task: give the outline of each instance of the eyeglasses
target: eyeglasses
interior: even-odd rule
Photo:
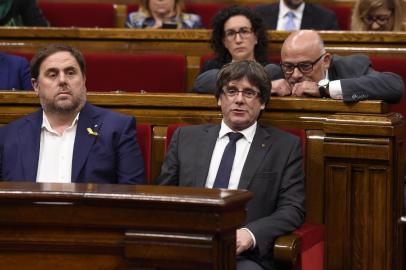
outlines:
[[[363,18],[363,19],[366,24],[370,25],[374,23],[374,22],[380,25],[381,26],[383,26],[387,24],[391,18],[391,15],[379,15],[375,16],[369,15]]]
[[[250,37],[250,36],[253,32],[252,28],[244,27],[243,27],[236,31],[231,29],[226,31],[225,32],[225,38],[230,41],[234,39],[238,33],[240,36],[240,38],[244,39]]]
[[[297,67],[300,71],[300,72],[304,74],[309,73],[313,70],[313,66],[319,61],[323,58],[322,57],[327,53],[324,53],[314,61],[312,62],[308,61],[304,62],[301,62],[297,64],[295,64],[287,62],[282,62],[280,65],[283,71],[286,75],[290,75],[294,73],[294,69]]]
[[[252,99],[258,96],[259,94],[259,92],[249,88],[241,90],[239,90],[236,88],[225,88],[224,87],[223,92],[227,97],[234,97],[236,96],[241,92],[244,97],[250,99]]]

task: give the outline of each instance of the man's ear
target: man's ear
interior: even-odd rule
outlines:
[[[31,78],[31,82],[32,86],[36,93],[38,93],[38,83],[37,79],[33,78]]]
[[[329,69],[331,63],[332,57],[333,56],[329,53],[326,53],[323,59],[323,64],[326,70]]]
[[[222,107],[221,106],[221,101],[220,96],[217,101],[218,106]]]
[[[264,110],[265,108],[265,104],[261,104],[261,110]]]

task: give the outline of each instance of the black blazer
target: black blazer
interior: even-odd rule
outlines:
[[[243,168],[238,189],[247,189],[253,193],[253,198],[247,205],[247,217],[243,227],[247,228],[254,234],[256,241],[256,249],[244,252],[243,255],[258,262],[267,269],[272,269],[273,262],[272,255],[273,244],[276,237],[289,233],[302,224],[304,217],[304,178],[302,164],[302,157],[300,141],[297,137],[272,127],[265,128],[258,125],[256,132]],[[172,139],[159,176],[155,182],[163,185],[171,185],[205,187],[213,150],[220,130],[220,125],[199,125],[182,127],[176,130]]]
[[[299,29],[329,30],[339,30],[339,29],[335,13],[334,12],[319,5],[309,3],[305,3],[301,25]],[[254,8],[254,12],[258,14],[262,19],[264,24],[267,29],[276,29],[277,25],[278,18],[279,12],[279,2],[273,4],[265,5],[261,5]]]

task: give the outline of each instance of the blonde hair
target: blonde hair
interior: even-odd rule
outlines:
[[[143,13],[148,17],[152,17],[152,15],[149,8],[149,0],[139,0],[139,5],[140,3],[139,9],[138,11]],[[176,16],[180,16],[182,14],[183,6],[183,2],[180,0],[175,0],[175,14]]]
[[[402,31],[406,30],[406,26],[404,16],[404,0],[357,0],[354,6],[351,19],[351,30],[356,31],[364,31],[368,30],[368,25],[362,20],[369,14],[371,10],[373,10],[383,6],[387,7],[392,13],[393,23],[393,27],[392,31]]]

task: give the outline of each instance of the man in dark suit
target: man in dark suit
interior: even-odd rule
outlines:
[[[280,0],[278,3],[256,6],[254,10],[262,19],[266,28],[271,29],[287,31],[290,31],[302,29],[327,30],[339,30],[336,17],[334,12],[321,6],[309,3],[305,3],[304,0]]]
[[[36,112],[13,122],[0,129],[0,179],[8,181],[26,181],[66,183],[73,182],[111,183],[121,183],[132,184],[145,182],[142,155],[136,139],[134,118],[93,106],[86,102],[85,71],[85,63],[82,55],[78,50],[66,45],[51,45],[37,52],[31,63],[32,84],[40,99],[42,108]]]
[[[222,112],[223,118],[221,125],[203,125],[182,127],[177,129],[172,139],[159,176],[156,180],[158,184],[214,188],[247,189],[253,193],[253,199],[247,204],[247,217],[243,227],[236,232],[237,269],[273,269],[272,249],[274,241],[277,236],[289,233],[302,224],[304,216],[304,180],[300,142],[297,137],[271,127],[266,128],[259,125],[257,120],[269,101],[271,84],[268,74],[260,63],[245,60],[228,64],[223,67],[218,76],[216,97]]]
[[[32,90],[30,71],[28,61],[23,57],[8,54],[4,53],[0,53],[0,90]]]
[[[331,54],[325,51],[323,41],[318,33],[312,30],[300,30],[290,34],[283,44],[281,51],[281,63],[280,67],[274,66],[273,70],[272,93],[280,96],[291,95],[295,96],[326,97],[330,97],[334,99],[341,99],[345,102],[353,102],[363,100],[372,99],[383,100],[387,102],[394,103],[399,102],[402,97],[404,90],[404,83],[399,75],[389,72],[378,72],[372,69],[370,59],[365,55],[360,54],[342,57]]]

